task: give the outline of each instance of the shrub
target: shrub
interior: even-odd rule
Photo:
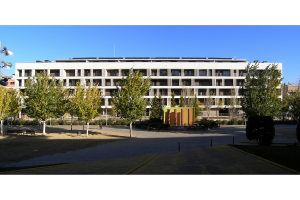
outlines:
[[[232,118],[231,123],[231,125],[238,125],[238,120],[236,118]]]
[[[227,125],[228,123],[228,121],[227,120],[223,120],[221,123],[223,124],[221,125]]]
[[[27,123],[27,121],[22,119],[16,119],[15,121],[15,125],[26,125]]]
[[[124,119],[119,119],[115,121],[117,122],[114,124],[119,125],[126,125],[130,123],[126,123],[128,122]]]
[[[169,124],[157,123],[156,123],[151,120],[152,121],[143,121],[135,124],[135,127],[140,128],[147,129],[151,128],[150,129],[162,130],[167,129],[171,126]]]
[[[113,119],[111,119],[111,118],[107,120],[107,125],[113,125],[114,122]]]
[[[273,140],[275,136],[275,129],[273,119],[269,116],[253,116],[248,118],[248,122],[246,128],[246,135],[247,139],[252,140],[256,140],[259,146],[260,145],[271,145]]]
[[[197,123],[200,125],[201,125],[206,129],[212,129],[218,127],[218,122],[216,121],[210,120],[206,120],[208,119],[204,118]]]
[[[223,122],[220,120],[216,120],[217,123],[220,124]]]
[[[238,120],[238,125],[244,125],[245,124],[245,120]]]

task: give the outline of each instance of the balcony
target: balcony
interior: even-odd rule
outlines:
[[[102,80],[100,79],[93,79],[93,86],[101,86],[102,84]]]
[[[172,77],[173,76],[181,76],[181,70],[171,70]]]
[[[192,70],[184,70],[184,76],[194,76],[194,70],[190,69]]]
[[[119,70],[107,70],[107,76],[118,76],[119,74]]]
[[[53,76],[56,77],[60,76],[60,70],[50,70],[50,76],[53,77]],[[75,70],[74,72],[74,77],[75,75]]]
[[[196,79],[195,82],[195,86],[212,86],[212,80],[210,79]]]
[[[102,76],[102,70],[93,70],[93,76]]]
[[[66,77],[74,77],[75,75],[75,70],[66,70]]]

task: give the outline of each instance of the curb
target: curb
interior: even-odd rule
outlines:
[[[290,171],[296,174],[300,174],[300,172],[298,171],[287,167],[274,162],[268,160],[252,154],[241,150],[231,146],[227,144],[224,146],[226,146],[233,149],[244,153],[260,159],[269,163],[273,164],[282,168]]]
[[[131,173],[135,170],[139,168],[150,161],[156,157],[160,155],[159,153],[157,154],[148,160],[134,168],[126,173],[124,174],[127,175]]]

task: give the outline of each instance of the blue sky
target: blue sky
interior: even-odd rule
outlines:
[[[115,48],[115,56],[131,57],[135,56],[158,57],[189,57],[193,56],[204,57],[227,57],[241,59],[246,59],[252,62],[255,60],[263,61],[283,63],[283,82],[297,83],[299,78],[300,70],[298,61],[300,53],[300,26],[295,25],[293,26],[285,25],[281,26],[261,25],[256,26],[224,25],[217,26],[213,25],[194,25],[190,26],[186,25],[159,25],[129,26],[85,25],[38,25],[34,26],[16,25],[0,25],[0,39],[2,46],[7,46],[7,48],[14,51],[13,56],[1,56],[1,60],[14,63],[34,62],[37,60],[43,60],[68,59],[72,57],[113,57]],[[6,75],[14,74],[14,66],[12,69],[4,71]]]

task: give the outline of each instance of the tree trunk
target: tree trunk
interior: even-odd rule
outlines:
[[[47,135],[46,134],[46,130],[45,121],[41,121],[43,122],[43,136]]]
[[[3,119],[1,119],[1,136],[3,136]]]
[[[132,135],[132,121],[130,121],[130,138]]]
[[[87,125],[86,136],[88,136],[89,123],[89,122],[88,120]]]
[[[12,126],[12,115],[11,117],[11,128]]]
[[[83,121],[83,131],[84,129],[84,119]]]
[[[73,116],[72,114],[71,123],[71,131],[72,129],[73,117]]]
[[[39,118],[38,122],[39,120],[39,128],[41,131],[41,120]]]

